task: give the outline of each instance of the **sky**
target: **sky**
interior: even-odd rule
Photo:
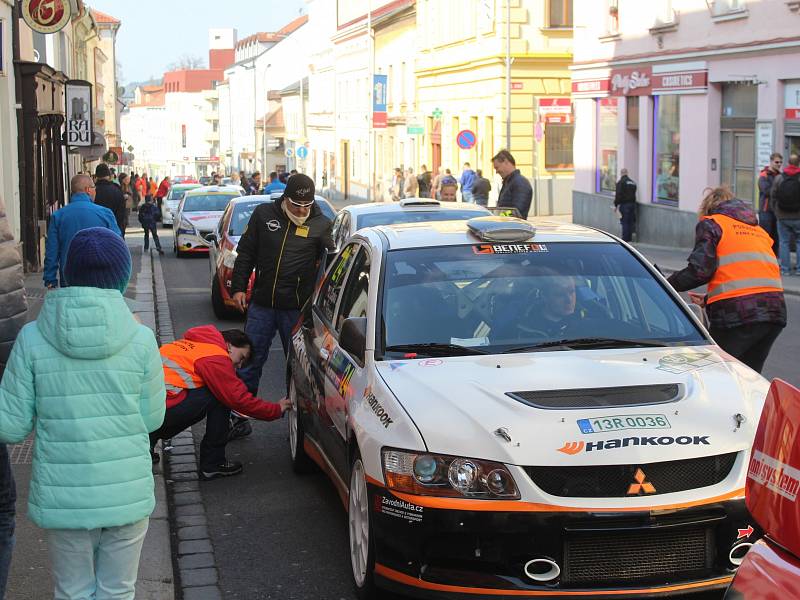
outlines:
[[[306,4],[304,0],[196,0],[88,0],[87,4],[122,21],[117,40],[117,59],[123,68],[120,85],[162,76],[167,65],[178,60],[184,54],[202,57],[206,65],[208,58],[208,28],[236,28],[239,40],[258,31],[275,31],[301,14],[305,14]]]

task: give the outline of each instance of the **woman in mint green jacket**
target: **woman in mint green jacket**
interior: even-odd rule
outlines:
[[[54,574],[56,599],[133,599],[140,554],[150,515],[155,504],[148,433],[160,427],[165,413],[165,386],[158,347],[152,331],[134,319],[121,294],[126,288],[131,274],[131,254],[120,236],[104,228],[90,228],[75,234],[68,251],[65,278],[70,287],[48,292],[38,319],[23,328],[16,341],[0,387],[0,442],[20,443],[35,429],[33,467],[27,515],[39,526],[47,530]]]

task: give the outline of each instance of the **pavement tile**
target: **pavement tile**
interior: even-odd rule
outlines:
[[[190,554],[213,553],[213,548],[210,539],[204,539],[202,540],[190,540],[179,542],[178,549],[178,554],[181,556]]]
[[[180,464],[170,464],[170,470],[171,474],[183,473],[196,472],[197,468],[196,463],[192,462]]]
[[[173,447],[181,446],[186,445],[194,445],[194,440],[189,437],[184,437],[182,438],[173,438],[172,441]]]
[[[185,445],[183,446],[174,446],[170,452],[170,453],[175,455],[188,454],[194,454],[195,450],[193,445]]]
[[[173,482],[170,489],[175,493],[184,492],[199,491],[199,485],[197,481],[193,482]]]
[[[214,567],[215,563],[213,553],[202,553],[200,554],[189,554],[180,557],[178,561],[179,567],[182,571],[184,570]]]
[[[178,527],[183,528],[199,526],[207,526],[207,520],[205,515],[191,515],[189,516],[176,517],[176,522]],[[185,538],[188,539],[200,539],[198,538]]]
[[[174,455],[169,457],[169,461],[170,465],[185,464],[196,464],[196,459],[194,455],[190,455]]]
[[[176,506],[174,513],[176,517],[205,514],[205,510],[203,504],[199,503],[194,504],[190,504],[186,505]]]
[[[176,506],[201,503],[203,498],[199,492],[184,492],[182,493],[177,493],[173,495],[173,501]]]
[[[196,587],[188,588],[183,591],[183,600],[222,600],[221,592],[217,586],[205,586],[201,587]]]
[[[187,588],[201,586],[207,586],[216,584],[218,580],[217,576],[217,572],[215,568],[204,568],[200,569],[193,569],[185,570],[181,569],[181,583],[184,588]]]
[[[171,476],[171,479],[175,481],[198,481],[198,474],[195,472],[188,472],[186,473],[176,473]]]
[[[197,526],[179,527],[177,534],[179,540],[192,540],[207,539],[209,536],[208,528],[204,525],[199,525]]]

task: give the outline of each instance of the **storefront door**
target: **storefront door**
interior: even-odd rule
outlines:
[[[755,167],[755,142],[754,133],[750,131],[722,130],[721,172],[721,183],[728,186],[737,198],[749,201],[755,201],[755,184],[756,178]]]

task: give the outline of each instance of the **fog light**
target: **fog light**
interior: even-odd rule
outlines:
[[[435,458],[429,455],[422,455],[415,458],[413,467],[414,477],[421,483],[426,484],[431,482],[435,479],[438,467],[438,464]]]
[[[451,485],[456,489],[465,494],[471,490],[478,476],[478,467],[472,462],[466,459],[458,458],[453,461],[450,466],[448,472],[448,478]]]
[[[505,495],[515,488],[514,484],[509,475],[505,470],[495,469],[488,474],[486,478],[486,486],[492,494],[499,495]]]

